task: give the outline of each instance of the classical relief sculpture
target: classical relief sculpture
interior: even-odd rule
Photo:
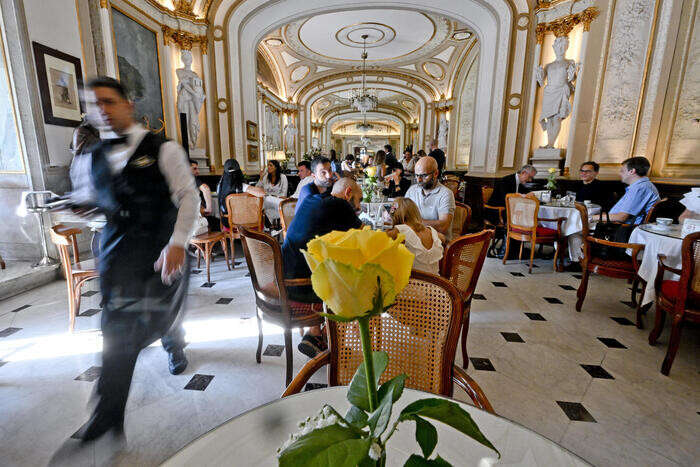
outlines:
[[[178,78],[177,95],[177,107],[179,113],[184,113],[187,115],[188,137],[190,149],[194,149],[200,132],[199,115],[202,106],[205,99],[205,95],[201,78],[191,69],[192,61],[192,53],[188,50],[181,50],[181,57],[184,67],[176,70],[176,74]]]
[[[447,140],[449,129],[449,123],[444,113],[441,118],[439,123],[438,134],[438,147],[442,149],[447,148]]]
[[[293,122],[290,121],[284,128],[284,137],[286,149],[287,152],[295,152],[295,145],[294,145],[296,134],[297,136],[298,131]]]
[[[547,134],[547,143],[546,148],[553,148],[561,128],[561,122],[571,114],[572,106],[569,99],[574,89],[573,82],[576,78],[580,64],[576,64],[573,60],[564,58],[570,42],[567,36],[556,37],[553,47],[557,59],[543,67],[536,68],[536,79],[538,84],[544,88],[541,114],[539,121],[543,129]],[[548,82],[545,87],[545,76]]]

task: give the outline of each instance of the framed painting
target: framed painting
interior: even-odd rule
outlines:
[[[83,85],[82,72],[80,59],[36,42],[32,42],[38,78],[39,87],[45,123],[62,126],[78,126],[81,121],[81,117],[84,110],[79,97],[79,91]]]
[[[247,121],[246,122],[246,136],[247,140],[252,141],[257,141],[258,139],[258,128],[256,123],[249,120]]]
[[[112,19],[119,78],[126,88],[130,98],[134,103],[136,118],[144,124],[147,128],[155,133],[165,132],[165,126],[161,72],[159,60],[159,49],[156,32],[132,17],[112,6]]]
[[[258,146],[253,145],[249,144],[248,146],[247,144],[247,161],[250,162],[255,162],[259,161],[259,150]]]

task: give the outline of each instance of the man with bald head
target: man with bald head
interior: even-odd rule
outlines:
[[[356,213],[360,208],[362,191],[355,181],[347,176],[335,182],[331,192],[309,194],[298,204],[295,215],[288,229],[282,250],[285,278],[292,279],[309,278],[312,274],[300,249],[306,249],[307,242],[317,236],[323,235],[335,230],[344,231],[354,228],[360,228],[362,224]],[[319,327],[314,327],[309,330],[298,347],[300,351],[311,358],[327,347]],[[319,312],[321,301],[314,293],[310,286],[287,287],[288,298],[293,301],[319,304]]]
[[[439,182],[439,169],[437,161],[431,157],[423,157],[415,164],[415,177],[417,182],[408,189],[405,196],[415,202],[419,209],[425,225],[431,226],[444,235],[450,240],[452,222],[455,209],[455,201],[453,192]]]

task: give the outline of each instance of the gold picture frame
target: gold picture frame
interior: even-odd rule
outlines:
[[[255,145],[251,144],[247,145],[247,161],[250,162],[258,162],[259,160],[259,147]]]
[[[258,128],[257,123],[253,122],[254,121],[247,120],[246,123],[246,137],[248,141],[257,141],[258,139]]]

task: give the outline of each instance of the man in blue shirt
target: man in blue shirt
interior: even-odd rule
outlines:
[[[330,159],[320,156],[313,159],[311,163],[311,170],[313,175],[314,181],[306,185],[299,191],[295,214],[299,212],[299,208],[306,197],[313,194],[329,194],[334,181],[334,174],[331,167]]]
[[[621,199],[617,202],[609,212],[610,221],[627,223],[636,225],[642,223],[646,215],[655,203],[660,199],[659,194],[657,189],[649,179],[647,174],[650,168],[650,162],[644,157],[632,157],[622,162],[619,173],[622,182],[628,185],[625,193]]]

